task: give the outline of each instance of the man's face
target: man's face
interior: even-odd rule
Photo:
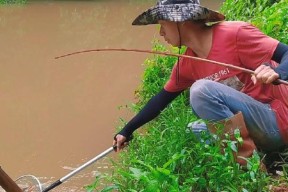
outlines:
[[[178,30],[177,23],[175,22],[160,20],[159,19],[160,29],[159,35],[164,37],[165,41],[173,46],[179,46],[180,42],[179,41],[179,35],[180,35]]]

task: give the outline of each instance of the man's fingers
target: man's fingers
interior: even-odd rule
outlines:
[[[263,83],[267,83],[267,81],[271,75],[271,72],[267,70],[263,71],[265,70],[261,71],[262,72],[258,75],[257,75],[259,80]]]
[[[259,77],[262,82],[267,84],[270,83],[271,83],[279,78],[279,76],[275,71],[271,69],[272,70],[267,71],[262,73],[260,77]]]
[[[279,78],[279,75],[276,73],[272,74],[267,78],[267,79],[265,83],[268,83],[266,84],[271,83],[273,82]]]
[[[126,145],[125,144],[126,137],[123,136],[118,134],[118,135],[115,136],[113,143],[114,147],[116,144],[116,152],[118,152],[123,149]]]
[[[251,79],[254,85],[257,83],[257,80],[254,74],[253,76],[252,74]]]
[[[273,70],[268,66],[262,65],[258,67],[255,71],[255,75],[257,79],[260,79],[263,75],[271,70]]]
[[[265,68],[269,66],[261,65],[254,71],[255,76],[256,75],[260,72]]]
[[[251,79],[255,85],[255,82],[261,82],[266,84],[271,83],[278,79],[279,77],[279,76],[270,66],[262,65],[258,67],[255,71],[255,75],[253,76],[256,76],[251,78]]]
[[[127,146],[128,146],[129,142],[125,142],[123,145],[123,148]]]

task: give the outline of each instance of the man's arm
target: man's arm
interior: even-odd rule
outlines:
[[[279,75],[279,79],[286,80],[288,80],[288,46],[282,43],[279,43],[273,55],[272,60],[276,61],[280,65],[274,69],[276,73],[280,74]]]
[[[161,112],[161,111],[165,109],[167,105],[183,92],[184,91],[174,92],[169,92],[164,89],[162,89],[158,94],[151,98],[141,111],[133,118],[128,123],[114,138],[114,144],[117,144],[117,151],[122,148],[123,144],[127,138],[129,139],[134,131],[140,127],[153,119],[158,116]]]
[[[273,54],[272,59],[273,60],[280,64],[275,68],[271,67],[268,63],[268,65],[263,64],[258,67],[254,72],[255,76],[252,77],[252,81],[255,83],[258,82],[267,83],[265,84],[271,83],[278,79],[287,80],[288,80],[288,46],[282,43],[279,43],[276,48]]]

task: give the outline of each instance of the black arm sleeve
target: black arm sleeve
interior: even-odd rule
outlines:
[[[280,77],[278,78],[284,80],[288,80],[288,46],[282,43],[279,43],[276,49],[273,54],[272,59],[278,63],[279,63],[279,66],[274,69],[276,73],[278,73]]]
[[[126,138],[130,138],[130,137],[135,130],[146,123],[150,121],[159,115],[162,110],[166,108],[167,105],[179,95],[183,92],[182,91],[176,92],[167,92],[166,90],[162,89],[158,94],[151,98],[141,111],[133,118],[127,124],[118,134],[125,136]]]

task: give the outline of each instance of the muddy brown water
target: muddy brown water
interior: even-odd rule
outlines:
[[[116,127],[120,125],[120,117],[128,120],[133,114],[124,107],[134,101],[134,92],[140,84],[143,71],[142,63],[149,55],[145,54],[112,52],[108,53],[89,53],[56,60],[53,57],[79,50],[98,48],[126,48],[151,49],[151,39],[159,37],[156,25],[141,27],[130,26],[133,19],[141,12],[155,3],[155,1],[117,0],[107,0],[105,1],[30,1],[25,5],[18,5],[0,6],[0,104],[0,153],[1,167],[14,179],[22,175],[29,174],[36,175],[44,184],[57,180],[111,146]],[[111,167],[108,160],[104,159],[94,164],[54,190],[55,191],[84,191],[83,186],[93,182],[95,175],[108,172]],[[218,9],[222,1],[218,0],[212,1],[206,0],[201,3],[213,9]],[[116,154],[110,154],[109,158],[115,158]]]

